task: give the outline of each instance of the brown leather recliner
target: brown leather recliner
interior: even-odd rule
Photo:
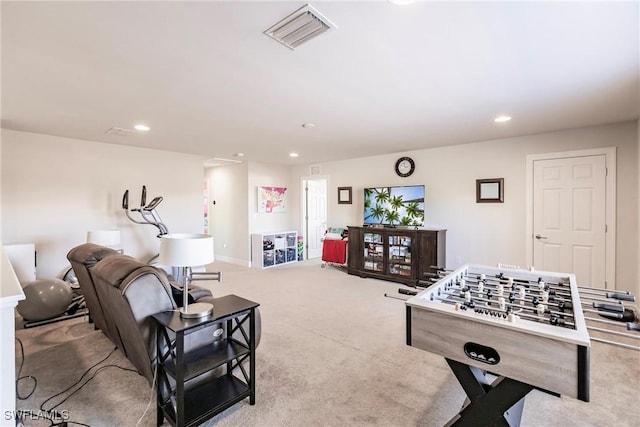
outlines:
[[[88,278],[95,291],[99,304],[104,315],[105,333],[149,382],[153,383],[153,369],[155,362],[156,345],[155,340],[155,322],[151,316],[156,313],[179,308],[173,295],[175,290],[163,270],[150,266],[125,255],[117,253],[105,257],[97,263],[80,263],[77,269],[86,270],[87,275],[79,275],[74,266],[74,270],[82,288],[82,280]],[[210,344],[219,339],[213,336],[211,328],[206,328],[185,337],[185,350]],[[84,254],[87,260],[94,260],[90,253],[99,249],[83,244],[71,251],[67,257],[79,258],[79,254]],[[189,292],[190,296],[195,296],[193,300],[203,302],[213,302],[211,292],[205,289],[194,287],[193,292]],[[256,309],[256,348],[259,343],[261,334],[260,312]]]
[[[108,323],[114,337],[114,342],[138,370],[151,383],[153,379],[152,361],[155,356],[155,324],[152,315],[158,312],[172,310],[176,308],[169,282],[164,272],[124,255],[119,255],[104,259],[93,267],[91,272],[99,298],[108,314]]]
[[[93,280],[90,274],[91,269],[100,261],[108,256],[118,254],[118,252],[112,249],[92,243],[87,243],[72,249],[67,255],[67,259],[69,260],[79,284],[80,291],[84,297],[90,318],[99,329],[113,341],[115,341],[109,330],[103,309],[98,297]]]

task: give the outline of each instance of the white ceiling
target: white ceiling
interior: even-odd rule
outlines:
[[[243,159],[286,164],[317,162],[398,152],[635,119],[639,116],[639,1],[619,2],[419,2],[403,7],[385,1],[361,2],[312,1],[312,5],[339,27],[291,51],[262,32],[306,3],[285,1],[149,2],[2,2],[2,126],[6,128],[111,143],[155,148],[229,159],[237,152],[246,153]],[[131,129],[138,121],[150,125],[151,132],[121,136],[104,133],[112,127]],[[496,124],[492,119],[503,112],[514,117],[510,123]],[[287,156],[292,150],[301,155],[295,160]],[[300,126],[307,121],[316,124],[312,129]]]

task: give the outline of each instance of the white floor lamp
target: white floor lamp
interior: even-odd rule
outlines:
[[[161,237],[160,242],[159,262],[165,265],[177,267],[182,269],[180,281],[183,288],[183,307],[180,309],[181,317],[186,318],[197,318],[206,316],[212,313],[213,309],[213,304],[199,302],[188,305],[188,286],[192,280],[192,276],[191,267],[202,266],[210,263],[214,260],[213,237],[209,235],[199,234],[166,234]]]

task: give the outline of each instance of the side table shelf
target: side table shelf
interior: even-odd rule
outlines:
[[[260,304],[232,295],[214,299],[214,310],[212,316],[196,319],[182,319],[178,311],[168,311],[152,315],[157,324],[156,342],[158,371],[156,377],[157,401],[157,426],[162,425],[165,418],[174,426],[195,426],[248,397],[251,405],[255,404],[255,310]],[[220,340],[192,349],[185,349],[185,336],[205,328],[219,328],[223,324],[225,328],[225,334]],[[209,377],[201,376],[218,368],[224,369],[222,375]],[[248,361],[249,371],[242,365]],[[197,378],[197,384],[188,382]]]

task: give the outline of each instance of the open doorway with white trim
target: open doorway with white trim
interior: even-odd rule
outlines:
[[[309,259],[320,258],[322,255],[322,239],[327,228],[327,178],[323,177],[315,177],[313,178],[303,178],[302,183],[302,203],[303,227],[302,231],[304,242],[304,259]]]

